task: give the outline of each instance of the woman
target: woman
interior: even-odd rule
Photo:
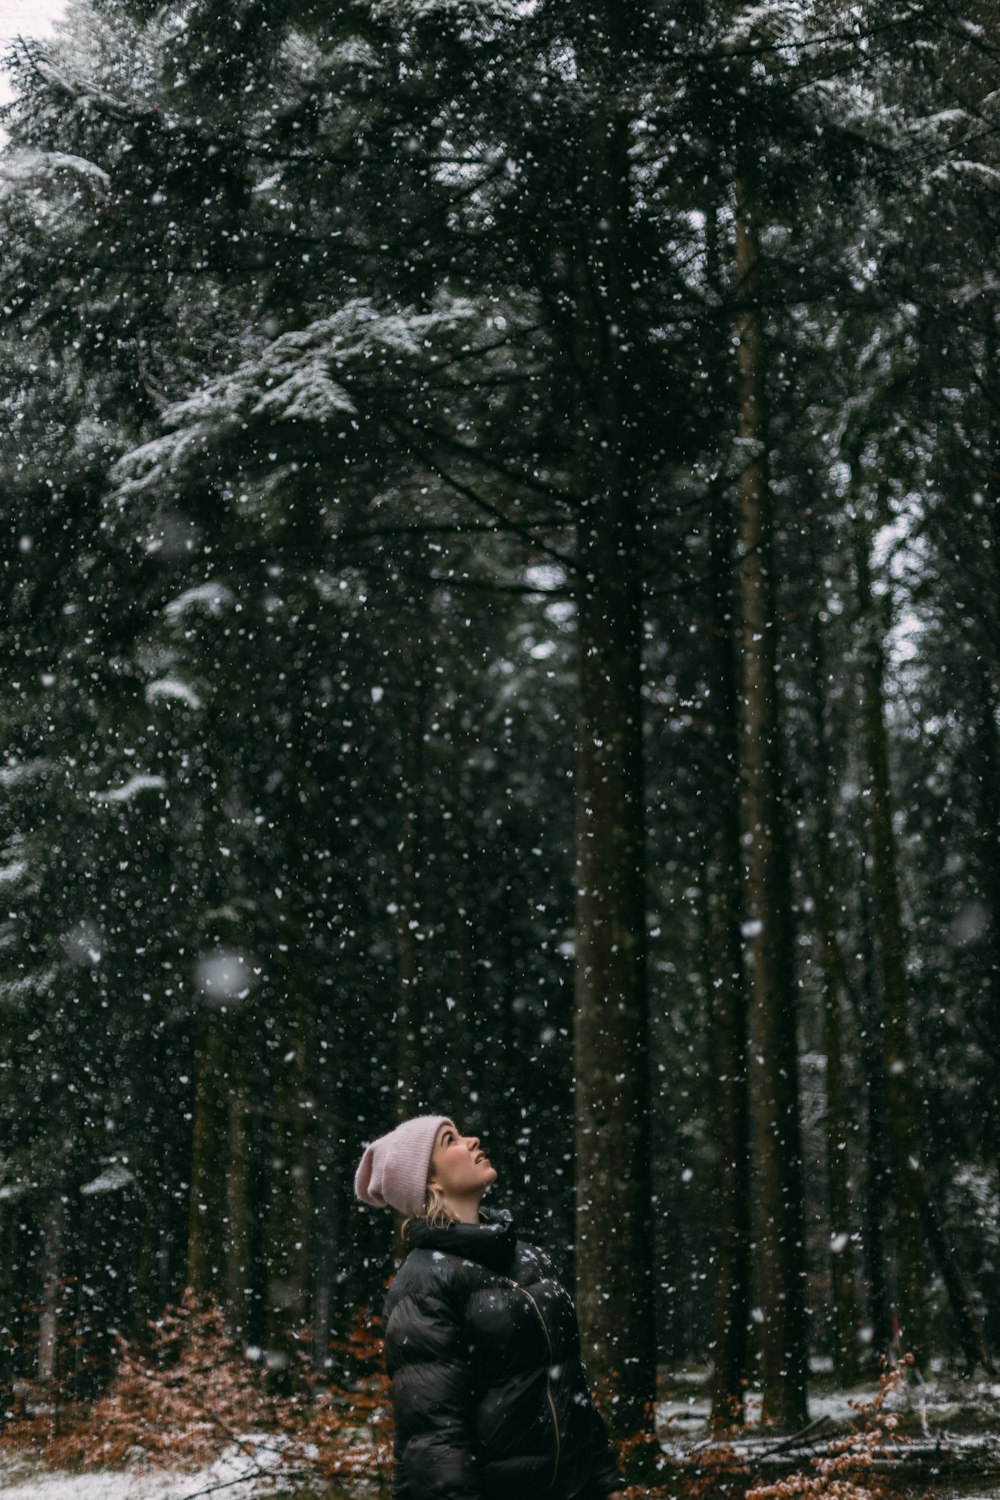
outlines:
[[[393,1491],[396,1500],[606,1500],[619,1500],[623,1484],[610,1455],[606,1430],[587,1390],[574,1307],[545,1252],[518,1239],[512,1215],[504,1210],[481,1210],[480,1199],[498,1175],[475,1137],[462,1136],[448,1117],[423,1116],[408,1120],[366,1148],[355,1178],[356,1195],[371,1206],[395,1208],[409,1217],[402,1230],[409,1252],[389,1291],[385,1307],[385,1349],[396,1425]]]

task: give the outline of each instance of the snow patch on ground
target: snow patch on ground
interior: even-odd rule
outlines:
[[[275,1493],[276,1487],[266,1476],[267,1454],[259,1451],[254,1458],[238,1452],[218,1460],[208,1468],[186,1473],[135,1470],[64,1473],[47,1470],[29,1459],[0,1457],[0,1492],[5,1500],[189,1500],[210,1494],[225,1496],[227,1500],[256,1500]]]
[[[947,1380],[932,1379],[925,1383],[905,1384],[887,1399],[886,1410],[916,1413],[925,1424],[929,1420],[938,1429],[958,1407],[972,1406],[994,1409],[1000,1398],[1000,1385],[991,1382],[951,1390]],[[676,1371],[678,1392],[656,1406],[657,1427],[673,1429],[681,1441],[707,1434],[710,1414],[710,1397],[707,1389],[709,1371],[685,1369]],[[872,1381],[851,1390],[811,1391],[808,1397],[808,1412],[811,1425],[825,1419],[830,1428],[841,1427],[858,1419],[858,1406],[868,1404],[877,1394],[877,1383]],[[747,1423],[740,1441],[750,1445],[774,1439],[759,1430],[761,1415],[761,1397],[758,1391],[749,1391],[746,1403]],[[984,1441],[980,1433],[967,1437],[948,1432],[949,1446],[978,1445]]]
[[[277,1471],[282,1456],[274,1437],[246,1438],[250,1451],[236,1448],[210,1466],[191,1472],[166,1472],[141,1466],[127,1471],[53,1472],[24,1454],[0,1455],[0,1494],[4,1500],[201,1500],[210,1496],[228,1500],[271,1500],[295,1486],[291,1474],[283,1483]],[[658,1404],[656,1416],[664,1451],[676,1457],[688,1456],[708,1438],[709,1404],[706,1373],[690,1370],[676,1372],[678,1385],[696,1388]],[[957,1459],[1000,1459],[995,1433],[950,1434],[939,1430],[942,1417],[953,1407],[954,1393],[934,1380],[924,1387],[911,1387],[897,1393],[889,1403],[896,1409],[920,1410],[933,1419],[935,1444],[943,1437],[948,1451]],[[815,1392],[808,1401],[811,1424],[827,1417],[833,1429],[858,1416],[854,1404],[870,1401],[877,1389],[875,1382],[850,1392]],[[774,1434],[760,1427],[760,1394],[750,1391],[747,1404],[748,1425],[732,1440],[733,1447],[751,1456],[773,1445]],[[1000,1489],[971,1476],[966,1486],[948,1491],[948,1500],[1000,1500]],[[993,1407],[1000,1397],[1000,1384],[986,1383],[974,1389],[973,1399]],[[802,1450],[802,1464],[806,1464],[814,1450],[807,1444]]]

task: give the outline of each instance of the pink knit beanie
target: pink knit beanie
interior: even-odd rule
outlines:
[[[418,1216],[424,1211],[430,1163],[437,1131],[442,1124],[454,1124],[448,1117],[431,1115],[412,1118],[367,1145],[355,1176],[355,1193],[362,1201],[374,1207],[391,1206],[406,1215]]]

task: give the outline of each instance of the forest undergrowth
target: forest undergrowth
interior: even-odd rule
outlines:
[[[758,1427],[712,1422],[706,1435],[694,1441],[689,1432],[674,1430],[670,1421],[621,1445],[621,1460],[631,1480],[627,1494],[655,1500],[714,1500],[723,1495],[745,1500],[904,1500],[892,1480],[892,1469],[909,1440],[899,1431],[901,1419],[894,1407],[913,1360],[905,1355],[899,1362],[885,1367],[873,1395],[848,1402],[852,1416],[842,1430],[831,1436],[820,1419],[803,1433],[787,1438]]]
[[[236,1458],[241,1475],[271,1492],[288,1486],[322,1488],[325,1495],[341,1481],[387,1491],[391,1457],[391,1423],[387,1380],[382,1370],[381,1323],[359,1310],[347,1338],[331,1343],[327,1370],[319,1377],[313,1367],[304,1335],[295,1369],[275,1369],[256,1351],[244,1349],[227,1328],[217,1303],[189,1294],[152,1324],[146,1348],[118,1337],[114,1374],[104,1393],[94,1401],[73,1400],[52,1385],[22,1384],[9,1419],[0,1433],[0,1454],[29,1451],[53,1468],[73,1470],[122,1469],[199,1471],[223,1457]]]
[[[224,1457],[236,1463],[241,1479],[264,1494],[388,1494],[392,1459],[392,1423],[379,1320],[359,1309],[346,1339],[332,1343],[324,1372],[316,1374],[304,1338],[296,1369],[273,1369],[257,1351],[244,1349],[227,1328],[218,1305],[189,1295],[152,1324],[145,1348],[118,1338],[114,1374],[102,1395],[92,1402],[69,1398],[69,1388],[24,1384],[5,1403],[8,1418],[0,1433],[0,1458],[29,1454],[57,1471],[201,1472]],[[912,1361],[905,1359],[884,1370],[874,1395],[851,1402],[852,1419],[833,1436],[784,1439],[755,1427],[716,1425],[696,1440],[671,1421],[619,1446],[630,1497],[662,1500],[714,1500],[902,1500],[891,1474],[908,1439],[900,1433],[899,1395]]]

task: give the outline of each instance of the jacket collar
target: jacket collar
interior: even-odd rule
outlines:
[[[511,1263],[517,1243],[516,1226],[512,1215],[507,1209],[482,1209],[480,1223],[476,1225],[454,1223],[435,1226],[422,1219],[411,1220],[406,1229],[406,1242],[409,1247],[447,1252],[479,1263],[492,1270],[501,1270]]]

